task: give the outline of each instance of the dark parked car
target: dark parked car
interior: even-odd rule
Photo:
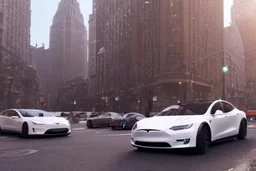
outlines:
[[[138,121],[145,118],[145,116],[139,113],[131,112],[132,113],[128,113],[124,115],[120,118],[113,118],[110,123],[110,127],[113,129],[132,129],[133,125]]]
[[[122,116],[120,114],[112,112],[108,112],[100,115],[93,116],[95,117],[88,118],[87,122],[87,126],[88,128],[99,127],[109,127],[110,123],[111,120],[114,119],[122,118]]]

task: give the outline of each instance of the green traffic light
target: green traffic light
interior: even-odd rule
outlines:
[[[230,71],[229,70],[228,66],[224,66],[223,68],[222,66],[222,72],[226,73],[226,72]]]

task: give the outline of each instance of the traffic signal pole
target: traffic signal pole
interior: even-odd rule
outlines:
[[[225,86],[225,74],[227,73],[222,71],[222,100],[225,100],[226,99]],[[220,60],[222,60],[221,65],[223,67],[224,67],[225,61],[225,57],[223,53],[222,59]]]

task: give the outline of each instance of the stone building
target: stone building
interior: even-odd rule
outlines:
[[[84,24],[84,19],[82,14],[80,10],[79,3],[75,0],[60,0],[57,11],[53,19],[53,22],[50,31],[50,44],[49,48],[50,66],[50,84],[51,90],[50,95],[51,95],[50,99],[55,101],[58,92],[58,88],[62,87],[64,83],[77,77],[82,76],[87,77],[87,33],[86,28]]]
[[[48,97],[51,89],[49,85],[50,85],[49,78],[51,77],[49,76],[50,70],[50,66],[49,51],[47,48],[46,50],[43,44],[41,47],[37,47],[37,44],[36,47],[31,46],[32,50],[32,65],[37,71],[37,75],[40,81],[39,90],[40,98],[43,98],[46,104],[42,108],[46,109],[47,111],[48,107]]]
[[[55,109],[59,111],[75,111],[73,110],[80,111],[90,111],[91,109],[88,96],[88,79],[84,77],[78,77],[70,81],[64,83],[63,87],[60,88],[58,92],[58,99],[56,104]]]
[[[31,15],[30,6],[31,8],[30,0],[0,0],[0,74],[0,88],[0,110],[17,107],[28,108],[32,108],[36,107],[38,87],[39,81],[36,75],[36,70],[31,67],[31,58],[30,37],[30,33]]]
[[[249,105],[254,104],[255,107],[256,95],[256,46],[255,48],[256,40],[256,1],[252,0],[234,0],[233,5],[234,3],[233,7],[234,19],[237,24],[238,27],[242,38],[245,58],[245,64],[246,88],[247,92],[246,94],[247,100],[247,104]]]
[[[222,78],[220,58],[222,58],[223,46],[223,0],[181,0],[177,1],[167,0],[156,1],[152,0],[144,1],[122,0],[95,0],[94,3],[96,23],[96,50],[97,54],[96,61],[96,71],[97,93],[94,95],[98,97],[97,109],[101,110],[103,109],[119,111],[138,111],[144,113],[161,110],[165,107],[178,101],[183,101],[191,99],[200,98],[206,99],[210,97],[218,99],[221,95],[221,82]],[[209,93],[214,90],[214,93]]]
[[[245,105],[245,88],[246,84],[245,71],[245,59],[243,46],[243,42],[239,31],[237,25],[235,21],[232,16],[232,24],[228,27],[224,28],[224,51],[228,54],[229,54],[227,57],[226,62],[229,68],[229,70],[226,74],[226,80],[225,78],[227,90],[227,100],[228,100],[238,107],[243,108]],[[233,17],[233,13],[232,11],[232,15]]]

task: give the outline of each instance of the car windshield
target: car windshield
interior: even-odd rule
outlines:
[[[18,110],[23,117],[55,117],[54,115],[48,112],[41,110],[25,110],[22,109]]]
[[[198,103],[190,103],[177,105],[173,105],[165,109],[157,115],[155,116],[164,116],[181,115],[202,115],[206,113],[208,109],[211,104],[211,102],[202,102]]]
[[[117,113],[111,113],[113,112],[109,113],[112,117],[117,118],[122,118],[122,116],[121,115]]]
[[[134,115],[142,117],[146,117],[144,115],[137,113],[128,113],[123,116],[125,118],[130,117]]]

